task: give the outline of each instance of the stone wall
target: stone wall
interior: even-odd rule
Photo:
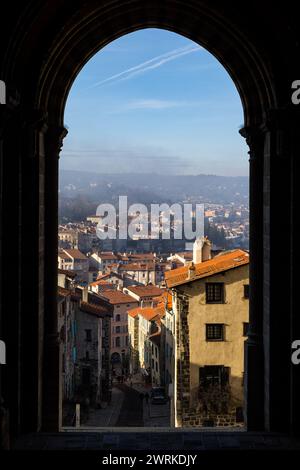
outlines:
[[[183,411],[182,416],[182,427],[200,427],[204,426],[209,427],[213,426],[222,427],[243,427],[245,423],[241,422],[237,422],[236,417],[236,413],[237,412],[233,411],[227,414],[211,414],[207,415],[200,412],[195,409],[188,409]]]
[[[195,401],[191,387],[190,362],[190,341],[188,317],[189,309],[189,302],[186,297],[177,292],[176,339],[176,354],[177,366],[176,370],[177,374],[176,381],[176,409],[177,413],[176,418],[176,425],[182,427],[209,427],[213,426],[222,427],[243,427],[245,423],[237,421],[236,408],[230,405],[230,412],[221,414],[203,412],[194,406]]]
[[[176,393],[175,399],[176,401],[177,414],[176,418],[177,426],[182,426],[183,414],[183,410],[188,409],[190,400],[190,361],[189,338],[189,330],[187,317],[188,315],[188,301],[177,294],[177,307],[176,309],[178,313],[176,316],[176,359],[177,363],[176,372],[177,377],[175,379],[177,384],[175,393]]]

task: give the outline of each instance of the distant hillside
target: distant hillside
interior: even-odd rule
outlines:
[[[171,204],[175,202],[183,202],[192,197],[194,201],[206,203],[225,204],[233,203],[238,204],[247,204],[249,186],[247,177],[229,177],[210,175],[184,176],[148,174],[97,174],[90,172],[68,171],[64,170],[60,172],[59,188],[60,192],[60,220],[82,220],[88,215],[95,213],[97,206],[102,203],[118,203],[118,196],[127,195],[129,204],[136,203],[142,203],[148,205],[152,203],[164,203]]]
[[[110,202],[114,200],[116,196],[125,195],[134,202],[152,203],[157,202],[177,202],[182,201],[189,197],[199,198],[206,202],[219,203],[242,202],[246,202],[248,198],[248,192],[249,186],[247,177],[229,177],[210,175],[184,176],[149,174],[97,174],[89,172],[70,171],[64,170],[60,172],[60,182],[59,186],[61,196],[66,197],[74,197],[80,195],[86,195],[91,201],[104,202]]]

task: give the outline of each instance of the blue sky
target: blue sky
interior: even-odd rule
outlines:
[[[225,69],[211,54],[190,40],[171,32],[155,29],[145,29],[121,37],[102,49],[85,65],[72,86],[65,109],[65,124],[69,130],[60,159],[60,169],[85,170],[100,173],[115,173],[128,172],[186,174],[248,175],[247,145],[237,131],[243,124],[243,114],[241,102],[236,88]]]

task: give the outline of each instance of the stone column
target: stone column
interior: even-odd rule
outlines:
[[[296,262],[298,246],[295,231],[295,220],[299,218],[295,204],[297,200],[296,195],[298,193],[297,170],[299,155],[299,111],[292,104],[290,108],[274,110],[269,113],[265,126],[266,143],[265,148],[265,169],[264,174],[267,196],[264,201],[264,243],[264,333],[265,369],[265,426],[268,431],[290,432],[299,425],[299,406],[297,402],[299,398],[299,377],[300,371],[295,369],[291,362],[291,344],[294,339],[300,339],[299,320],[299,312],[297,312],[297,287],[294,274],[297,267]],[[298,418],[296,412],[298,408]]]
[[[45,136],[45,276],[44,280],[45,284],[45,288],[44,292],[45,296],[44,346],[43,377],[43,424],[42,429],[45,431],[59,431],[61,424],[61,366],[60,349],[57,326],[57,266],[58,260],[57,256],[58,238],[58,176],[59,168],[58,163],[64,137],[67,135],[67,130],[63,127],[50,125]]]
[[[4,312],[6,308],[3,295],[4,290],[3,281],[5,274],[5,263],[3,257],[3,252],[7,248],[4,246],[3,231],[3,227],[5,226],[4,213],[4,209],[5,203],[3,195],[4,189],[4,177],[7,175],[3,173],[5,168],[4,161],[4,140],[6,139],[8,132],[9,122],[11,118],[11,112],[8,110],[6,105],[1,105],[0,108],[0,340],[4,341],[7,347],[7,337],[6,332],[8,331],[4,323],[5,319]],[[7,449],[9,448],[9,442],[10,438],[9,433],[9,415],[7,395],[8,388],[7,381],[7,365],[0,365],[0,450]]]
[[[21,142],[21,161],[19,197],[20,201],[20,239],[19,243],[20,257],[20,288],[21,334],[21,354],[19,366],[21,371],[21,388],[20,395],[21,417],[21,432],[35,432],[41,430],[42,405],[43,340],[44,322],[44,204],[44,183],[45,159],[43,145],[43,140],[46,129],[46,114],[40,109],[24,109],[21,113],[22,117]]]
[[[262,333],[263,327],[263,291],[262,287],[263,283],[263,170],[264,148],[264,136],[259,128],[248,128],[241,129],[240,134],[245,137],[250,150],[249,152],[250,176],[250,192],[249,196],[250,204],[250,261],[249,276],[250,280],[249,329],[248,339],[245,345],[245,406],[246,414],[245,418],[248,431],[258,431],[264,429],[264,364],[263,341]]]
[[[40,307],[41,289],[40,282],[40,258],[39,254],[40,234],[42,229],[40,213],[40,180],[39,175],[42,170],[42,157],[39,152],[39,134],[43,125],[43,116],[39,111],[24,109],[16,103],[12,103],[6,111],[10,113],[5,126],[1,148],[3,176],[2,180],[3,192],[1,217],[3,226],[1,268],[3,274],[1,280],[2,295],[1,306],[4,313],[1,327],[7,350],[7,364],[2,372],[3,377],[2,390],[5,405],[9,408],[10,433],[13,438],[23,432],[37,431],[39,427],[41,400],[40,386],[41,382],[41,356],[43,312]]]
[[[2,251],[2,241],[3,219],[3,141],[5,133],[5,126],[6,122],[5,115],[5,108],[1,104],[0,111],[0,340],[4,341],[3,332],[3,319],[2,296],[3,292],[2,285],[3,266]],[[3,406],[2,385],[2,368],[0,364],[0,416],[4,415],[5,410]],[[1,427],[0,430],[0,449],[2,448],[1,445],[4,437],[1,434]]]
[[[299,182],[300,166],[299,158],[300,154],[300,105],[293,108],[293,113],[289,123],[291,144],[291,203],[290,226],[290,235],[291,247],[289,259],[290,263],[291,289],[291,325],[290,332],[291,334],[290,341],[300,340],[300,321],[298,297],[299,282],[297,281],[299,273],[299,237],[300,215],[299,207],[300,193],[300,186]],[[291,384],[290,419],[290,434],[300,436],[300,364],[291,364]]]
[[[176,293],[176,300],[175,329],[176,327],[175,340],[176,347],[175,356],[175,385],[174,390],[175,410],[175,427],[183,427],[188,424],[188,415],[190,408],[191,400],[190,377],[190,361],[189,338],[188,311],[188,307],[189,303],[188,298],[177,290]]]
[[[20,165],[22,125],[20,111],[16,103],[12,103],[10,98],[8,104],[0,106],[0,114],[1,142],[0,146],[1,166],[1,224],[2,228],[1,239],[1,278],[0,282],[1,294],[1,338],[6,342],[6,366],[0,366],[1,380],[1,394],[4,401],[0,404],[4,409],[2,413],[6,422],[5,426],[8,434],[8,427],[11,436],[16,436],[21,430],[21,410],[20,397],[21,387],[20,383],[21,379],[20,361],[21,353],[21,326],[20,319],[21,315],[20,308],[20,249],[19,245],[20,235]],[[10,266],[14,268],[13,275],[8,275]],[[9,436],[3,437],[7,441]]]

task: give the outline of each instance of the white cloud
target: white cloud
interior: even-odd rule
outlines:
[[[126,70],[101,81],[97,82],[88,88],[93,88],[101,86],[113,82],[117,82],[121,80],[130,79],[136,76],[149,70],[152,70],[162,66],[166,63],[188,54],[201,50],[203,48],[200,46],[193,46],[189,45],[182,48],[176,49],[164,54],[155,57],[138,65],[137,65]]]
[[[165,110],[174,108],[197,107],[202,106],[206,104],[205,102],[197,101],[175,100],[151,99],[139,99],[137,100],[133,100],[123,104],[119,104],[115,109],[111,109],[109,114],[117,114],[129,111],[136,110]]]

